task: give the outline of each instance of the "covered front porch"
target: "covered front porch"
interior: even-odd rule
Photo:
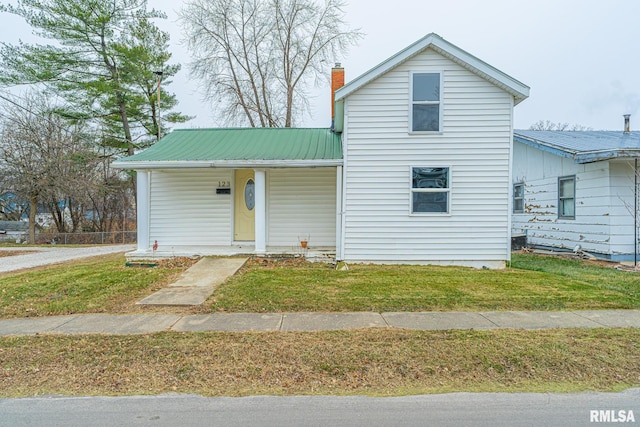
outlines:
[[[113,167],[135,170],[137,183],[137,249],[127,256],[132,259],[146,259],[158,257],[218,255],[303,256],[316,259],[340,257],[339,251],[342,234],[342,207],[343,167],[341,137],[327,129],[305,129],[252,128],[248,129],[210,129],[176,130],[143,152],[113,163]]]

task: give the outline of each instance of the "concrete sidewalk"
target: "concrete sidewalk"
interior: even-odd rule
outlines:
[[[19,335],[30,335],[46,333],[57,334],[143,334],[164,331],[191,332],[214,331],[231,331],[235,332],[252,331],[309,331],[369,328],[398,328],[420,330],[476,329],[480,330],[501,329],[542,329],[557,328],[640,327],[640,310],[586,310],[565,312],[458,312],[376,313],[370,312],[336,313],[219,313],[204,315],[140,314],[119,315],[99,314],[86,314],[37,318],[27,318],[0,320],[0,336]]]

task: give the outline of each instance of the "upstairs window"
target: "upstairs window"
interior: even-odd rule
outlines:
[[[441,73],[420,73],[416,72],[411,74],[412,78],[411,89],[411,132],[439,132],[441,128]]]
[[[513,187],[513,213],[524,213],[524,183],[516,183]]]
[[[570,176],[568,177],[560,177],[558,180],[558,217],[566,219],[575,219],[575,176]]]
[[[450,180],[449,173],[449,168],[435,167],[412,167],[412,188],[411,213],[449,213],[449,208]]]

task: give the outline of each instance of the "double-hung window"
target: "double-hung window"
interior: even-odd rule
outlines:
[[[411,132],[441,132],[441,73],[435,72],[415,72],[411,74],[411,113],[410,128]]]
[[[450,168],[446,167],[412,167],[411,210],[412,213],[449,213],[450,185]]]
[[[524,213],[524,183],[517,183],[513,185],[513,213]]]
[[[575,219],[575,176],[569,176],[567,177],[560,177],[558,180],[558,218],[571,219]]]

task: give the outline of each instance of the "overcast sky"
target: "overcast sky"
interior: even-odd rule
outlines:
[[[623,125],[622,114],[631,113],[632,128],[640,130],[640,0],[482,0],[446,0],[439,1],[417,0],[347,0],[346,19],[353,28],[359,28],[366,36],[344,57],[335,59],[345,67],[347,83],[428,33],[433,32],[514,78],[531,87],[530,97],[515,108],[515,128],[526,128],[540,119],[584,125],[597,130],[621,130]],[[190,56],[181,42],[182,36],[176,13],[182,6],[183,0],[149,0],[149,6],[166,12],[170,16],[167,21],[158,23],[161,28],[171,33],[173,62],[183,63],[183,68],[169,88],[179,96],[179,111],[198,117],[180,127],[218,127],[210,116],[208,106],[200,101],[197,82],[189,78],[187,64]],[[330,125],[329,84],[318,87],[311,102],[314,115],[300,124],[306,127],[324,127]],[[30,29],[15,16],[0,13],[3,40],[14,42],[19,36],[27,40]],[[328,74],[332,64],[327,64]]]

